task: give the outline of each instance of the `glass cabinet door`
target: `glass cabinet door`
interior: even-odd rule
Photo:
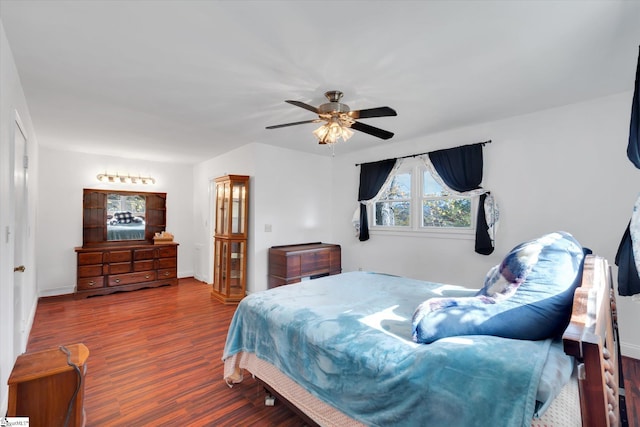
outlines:
[[[213,288],[216,292],[221,293],[224,287],[222,275],[224,259],[223,256],[222,241],[217,239],[215,240],[214,263],[214,279]]]
[[[245,208],[244,204],[246,203],[245,198],[246,195],[244,182],[233,182],[231,195],[232,197],[231,234],[244,234],[245,219],[244,216]]]
[[[223,182],[216,185],[216,218],[215,233],[219,235],[224,235],[228,233],[228,223],[229,201],[229,189],[230,187],[229,182]]]
[[[246,242],[241,240],[242,241],[229,241],[229,253],[228,282],[229,296],[244,296],[245,289],[245,266]]]

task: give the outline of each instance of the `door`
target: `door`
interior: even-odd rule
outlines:
[[[24,288],[26,283],[25,275],[26,267],[26,250],[28,235],[27,229],[28,223],[27,212],[27,137],[17,116],[14,126],[14,188],[15,192],[14,215],[14,304],[14,356],[23,352],[25,341],[26,317]]]

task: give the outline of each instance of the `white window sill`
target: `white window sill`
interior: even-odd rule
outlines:
[[[458,229],[426,230],[419,230],[407,229],[403,230],[388,228],[377,227],[368,229],[371,236],[377,235],[382,236],[392,236],[413,237],[426,238],[445,239],[468,240],[475,240],[476,231],[471,229],[457,230]]]

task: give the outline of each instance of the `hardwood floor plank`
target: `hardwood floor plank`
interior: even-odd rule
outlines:
[[[640,427],[640,360],[638,360],[623,356],[622,358],[623,370],[623,374],[625,386],[625,390],[627,413],[630,427]]]
[[[206,426],[237,426],[241,425],[299,427],[303,422],[281,402],[272,407],[264,406],[264,389],[250,376],[230,389],[223,380],[223,364],[221,358],[228,327],[236,306],[225,306],[210,297],[211,287],[193,279],[181,279],[179,285],[119,293],[79,300],[68,297],[45,298],[39,301],[27,348],[30,352],[58,347],[62,344],[84,343],[89,349],[85,387],[85,408],[88,426],[148,426],[171,425]],[[630,426],[640,427],[640,361],[623,357]]]

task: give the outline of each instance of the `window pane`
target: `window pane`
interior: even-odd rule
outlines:
[[[375,205],[375,225],[380,226],[387,226],[406,227],[410,226],[410,202],[406,201],[398,202],[384,201],[386,202],[377,202]]]
[[[453,198],[449,199],[431,199],[423,201],[423,227],[452,227],[467,228],[471,227],[471,200],[468,198]]]
[[[145,196],[139,195],[123,195],[115,193],[107,195],[107,210],[109,215],[119,211],[126,212],[130,212],[135,215],[140,215],[143,217],[145,213],[145,204],[146,200]]]
[[[433,177],[428,171],[423,171],[423,196],[444,196],[448,195],[448,194],[441,185],[436,182]]]
[[[386,200],[411,199],[411,173],[403,173],[395,175],[389,187],[386,192],[381,195],[380,200]]]

